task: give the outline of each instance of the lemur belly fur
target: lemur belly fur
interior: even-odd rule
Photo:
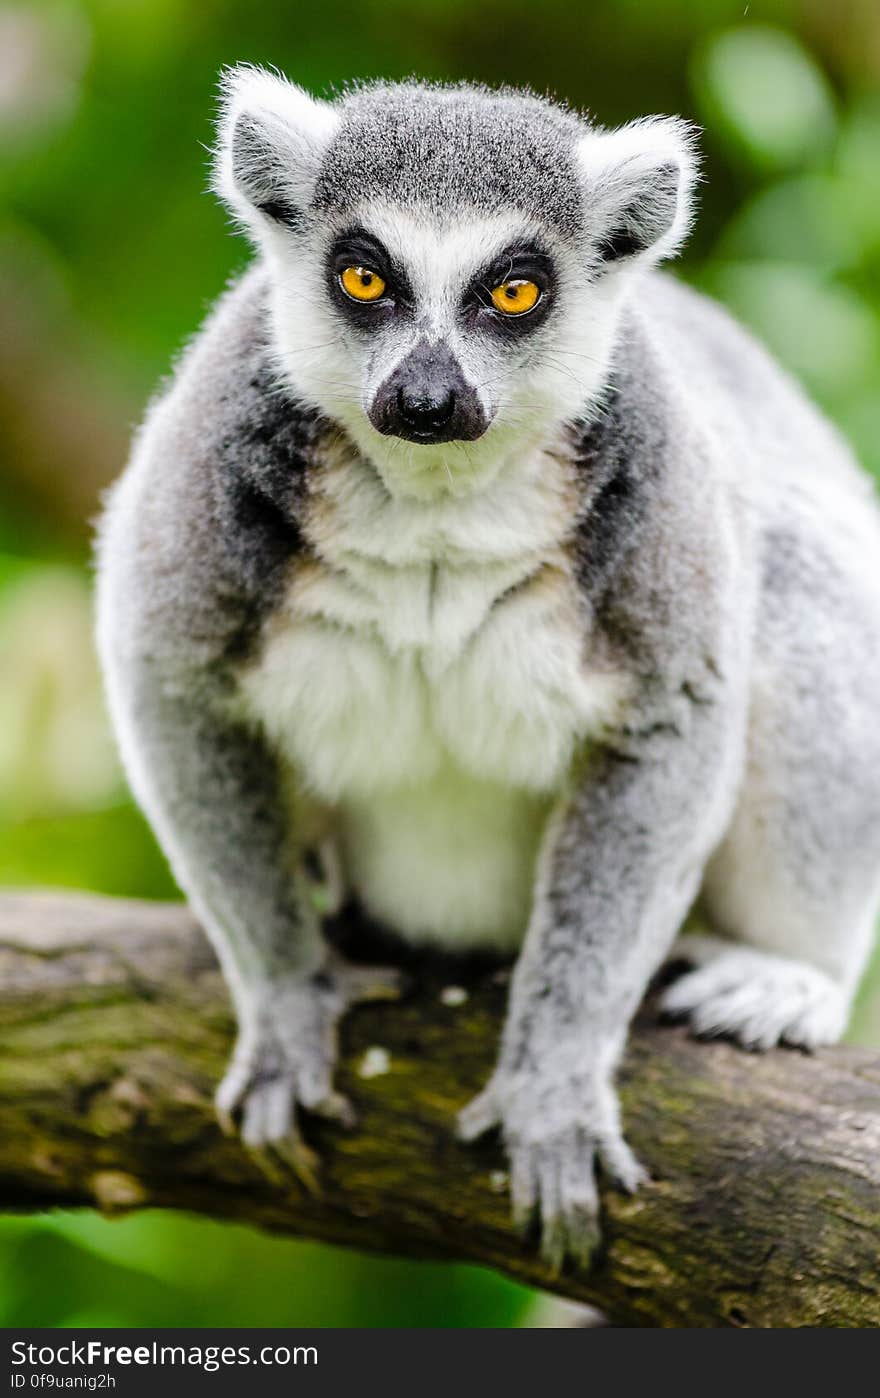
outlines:
[[[546,817],[579,749],[625,702],[626,682],[597,641],[591,650],[589,622],[572,580],[568,542],[575,516],[574,463],[551,444],[512,461],[478,494],[450,495],[431,506],[391,496],[372,467],[351,447],[340,444],[311,482],[303,526],[308,552],[292,566],[284,604],[268,620],[256,656],[242,669],[241,686],[245,712],[261,723],[292,769],[297,790],[330,808],[348,885],[373,914],[412,940],[513,949],[524,934],[532,898],[537,845]]]

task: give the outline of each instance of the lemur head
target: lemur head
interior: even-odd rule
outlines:
[[[605,380],[622,295],[643,268],[676,251],[687,231],[695,166],[692,130],[679,119],[647,118],[611,132],[592,127],[565,109],[529,94],[467,86],[437,87],[412,82],[361,87],[328,104],[262,69],[238,68],[226,74],[214,186],[264,254],[270,273],[274,344],[282,372],[295,391],[345,428],[394,493],[430,496],[444,490],[466,491],[497,472],[517,445],[587,411]]]

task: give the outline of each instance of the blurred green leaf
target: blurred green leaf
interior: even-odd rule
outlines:
[[[880,259],[880,95],[868,94],[860,97],[845,115],[842,125],[835,160],[836,167],[846,186],[846,199],[848,212],[859,232],[860,239],[876,259]]]
[[[104,810],[0,824],[0,886],[49,886],[89,889],[109,895],[156,898],[180,898],[164,858],[141,814],[129,802]]]
[[[836,416],[844,432],[850,439],[861,461],[871,472],[880,486],[880,383],[875,380],[874,385],[845,398],[838,406]],[[880,966],[880,955],[878,955],[878,966]]]
[[[824,272],[835,272],[858,265],[869,253],[871,244],[858,217],[860,198],[854,183],[832,175],[812,173],[778,182],[756,194],[732,219],[719,242],[716,254],[720,261],[776,259],[785,262],[807,263]]]
[[[289,1239],[273,1238],[247,1228],[156,1212],[111,1222],[94,1215],[58,1214],[44,1219],[0,1220],[0,1323],[74,1326],[159,1325],[262,1326],[429,1326],[470,1327],[515,1325],[524,1315],[533,1295],[529,1290],[477,1268],[369,1257]]]
[[[799,376],[820,400],[830,403],[856,386],[875,383],[880,363],[880,321],[872,305],[853,290],[828,280],[811,267],[789,263],[746,262],[715,264],[704,270],[703,283],[707,290],[720,297],[746,325],[750,326],[790,370]]]
[[[82,573],[69,567],[33,565],[20,570],[0,593],[0,751],[0,817],[13,818],[98,807],[121,794],[121,774],[103,710],[100,681],[92,640],[93,623],[90,591]]]
[[[830,85],[815,60],[790,32],[764,25],[743,25],[712,35],[695,53],[692,72],[705,121],[723,134],[758,167],[769,170],[788,168],[813,161],[829,146],[835,130],[835,104]]]

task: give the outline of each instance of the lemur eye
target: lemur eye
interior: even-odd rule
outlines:
[[[344,291],[353,299],[360,302],[370,302],[378,300],[384,293],[386,289],[386,283],[379,274],[369,268],[357,266],[351,266],[344,269],[340,275],[340,283]]]
[[[533,309],[540,297],[540,289],[536,283],[523,279],[513,279],[496,286],[491,293],[491,298],[496,309],[508,315],[521,315]]]

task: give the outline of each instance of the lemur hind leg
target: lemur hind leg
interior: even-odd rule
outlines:
[[[661,1007],[665,1014],[688,1020],[696,1034],[702,1037],[731,1037],[747,1048],[765,1050],[780,1043],[810,1049],[839,1040],[847,1024],[853,993],[853,982],[842,983],[828,973],[804,960],[780,956],[718,937],[683,937],[675,948],[676,959],[689,961],[696,968],[683,975],[662,996]]]
[[[683,936],[672,955],[694,966],[663,993],[661,1011],[689,1021],[697,1034],[729,1036],[751,1048],[764,1049],[783,1043],[809,1048],[837,1041],[846,1028],[855,991],[870,950],[880,905],[880,740],[877,735],[876,709],[880,686],[880,644],[866,649],[864,633],[826,630],[813,610],[818,632],[824,641],[815,658],[785,651],[792,638],[779,635],[774,664],[762,663],[751,719],[748,760],[742,792],[729,830],[706,870],[699,906],[717,936]]]

